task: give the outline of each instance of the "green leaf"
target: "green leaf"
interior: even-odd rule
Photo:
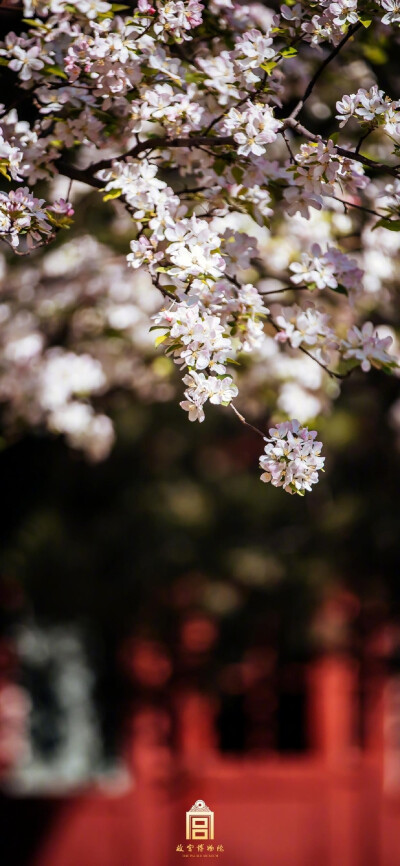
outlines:
[[[28,24],[29,26],[47,30],[48,29],[44,24],[43,22],[37,20],[37,19],[24,18],[22,19],[23,23]]]
[[[168,335],[166,334],[162,334],[158,336],[155,341],[155,346],[156,348],[160,345],[166,340]]]
[[[180,341],[175,341],[175,342],[171,344],[167,347],[165,351],[167,355],[173,354],[176,350],[181,348],[182,344]]]
[[[392,362],[382,363],[379,368],[380,369],[384,372],[389,375],[393,375],[396,369],[397,371],[399,367],[399,366],[395,360]]]
[[[368,28],[371,24],[372,22],[372,18],[369,18],[363,15],[360,15],[359,13],[358,17],[360,22],[363,26],[364,28]]]
[[[291,46],[279,52],[282,57],[290,57],[294,56],[298,53],[296,48],[292,46]]]
[[[226,162],[222,159],[216,159],[213,165],[213,168],[215,172],[218,176],[220,176],[224,173],[226,166]]]
[[[269,75],[277,65],[277,61],[272,61],[271,59],[271,61],[261,64],[261,68]]]
[[[103,196],[103,200],[106,201],[104,202],[116,199],[121,196],[122,192],[122,190],[118,189],[114,189]]]
[[[347,296],[348,296],[348,291],[343,285],[339,284],[337,284],[339,285],[331,290],[335,292],[337,293]]]
[[[202,83],[205,79],[205,75],[200,72],[187,72],[185,76],[185,79],[187,83],[193,83],[197,84]]]
[[[232,169],[232,174],[237,183],[240,184],[242,181],[244,173],[242,168],[239,166],[234,166]]]
[[[113,3],[111,7],[113,12],[128,10],[130,7],[126,5],[116,4]]]
[[[374,225],[372,231],[379,227],[383,227],[391,231],[400,232],[400,219],[394,219],[382,218]]]
[[[45,65],[42,70],[46,73],[54,75],[63,79],[68,80],[68,77],[64,71],[57,65]]]

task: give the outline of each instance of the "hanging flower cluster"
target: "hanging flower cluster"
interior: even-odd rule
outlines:
[[[319,481],[318,472],[322,470],[324,465],[324,459],[321,455],[322,443],[316,441],[317,431],[310,431],[305,427],[301,427],[297,419],[290,422],[285,422],[269,430],[269,439],[266,438],[265,453],[260,458],[260,467],[264,470],[261,476],[262,481],[269,482],[276,487],[283,487],[286,492],[302,495],[307,491],[311,491],[311,486]]]

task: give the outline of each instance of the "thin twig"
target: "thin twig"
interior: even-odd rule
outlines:
[[[226,108],[225,111],[221,113],[213,119],[209,125],[203,134],[208,135],[213,127],[226,116],[227,110]],[[251,100],[251,96],[256,94],[252,94],[246,93],[246,95],[239,100],[234,106],[235,109],[239,108],[242,105],[248,100],[252,101]]]
[[[265,297],[271,296],[283,293],[290,291],[309,291],[310,287],[305,285],[305,286],[290,285],[283,288],[278,289],[265,292],[258,290],[259,294]]]
[[[373,131],[370,129],[363,135],[361,135],[355,149],[355,153],[359,153],[361,146],[363,143],[371,133]]]
[[[284,129],[282,133],[282,136],[284,140],[286,146],[289,153],[290,162],[293,164],[296,164],[296,162],[294,154],[291,148],[291,147],[290,143],[288,139],[286,130]]]
[[[258,428],[248,422],[244,417],[237,409],[231,401],[230,405],[232,409],[241,422],[246,426],[255,432],[265,440],[267,438],[265,434]]]
[[[332,379],[336,379],[341,380],[346,379],[350,375],[350,371],[343,374],[337,372],[332,370],[325,365],[317,358],[303,346],[297,347],[312,360],[316,362]]]
[[[331,198],[340,203],[343,204],[345,212],[348,207],[354,208],[377,217],[380,219],[386,215],[379,213],[378,212],[363,205],[346,200],[344,200],[339,197],[329,193],[324,192],[323,195],[325,197]]]
[[[308,356],[311,360],[315,361],[332,379],[339,379],[341,380],[346,378],[350,373],[340,374],[334,371],[329,368],[303,346],[299,345],[297,348],[303,353]],[[265,316],[269,322],[277,333],[281,333],[283,329],[278,326],[274,320],[271,315]]]
[[[358,22],[350,27],[346,34],[338,44],[322,62],[310,80],[307,86],[303,96],[293,110],[290,116],[294,120],[301,111],[312,92],[318,80],[326,68],[339,53],[348,40],[362,27],[361,22]]]
[[[176,302],[178,300],[176,296],[171,292],[167,289],[160,285],[160,278],[161,274],[157,273],[154,284],[155,284],[155,286],[164,296],[169,297],[172,301]]]

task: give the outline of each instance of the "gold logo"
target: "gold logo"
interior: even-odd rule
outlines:
[[[186,839],[200,841],[210,840],[214,839],[214,814],[207,806],[203,800],[197,800],[190,810],[186,814]]]

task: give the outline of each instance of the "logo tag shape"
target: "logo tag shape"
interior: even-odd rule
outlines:
[[[203,800],[197,800],[190,810],[186,814],[186,839],[201,841],[214,839],[214,814],[207,806]]]

